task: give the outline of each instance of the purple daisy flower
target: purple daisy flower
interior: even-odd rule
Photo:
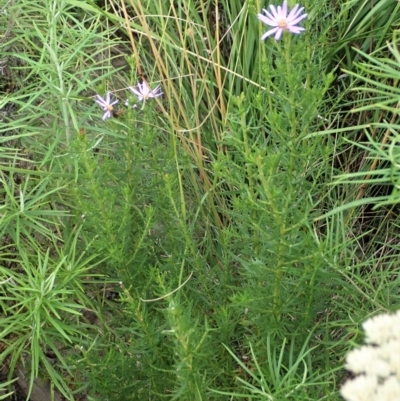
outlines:
[[[102,119],[104,120],[111,117],[112,116],[112,112],[114,108],[113,106],[118,103],[118,100],[111,102],[111,95],[108,91],[104,100],[100,95],[96,94],[97,100],[94,101],[103,109],[104,113],[105,112]]]
[[[267,25],[273,27],[261,36],[261,40],[264,40],[271,35],[275,34],[275,40],[279,40],[281,36],[283,31],[287,31],[295,34],[299,34],[306,29],[303,28],[296,25],[306,17],[307,17],[307,14],[302,14],[304,7],[300,7],[297,3],[288,15],[288,9],[287,0],[284,0],[282,6],[278,6],[276,7],[272,5],[269,6],[270,10],[262,9],[265,15],[261,14],[257,14],[257,18]]]
[[[130,90],[137,96],[139,101],[145,101],[150,98],[154,98],[159,96],[163,94],[161,91],[161,88],[159,84],[155,89],[151,90],[149,86],[146,82],[147,81],[143,81],[141,85],[140,83],[135,87],[129,87]]]

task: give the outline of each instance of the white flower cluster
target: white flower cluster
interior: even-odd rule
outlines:
[[[346,368],[359,376],[346,382],[342,387],[340,391],[343,397],[348,401],[400,401],[400,309],[394,314],[384,314],[376,316],[364,322],[363,327],[366,334],[366,344],[359,349],[351,351],[347,356],[346,361]]]

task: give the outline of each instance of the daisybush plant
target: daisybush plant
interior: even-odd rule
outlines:
[[[255,337],[264,337],[275,331],[282,332],[285,326],[294,335],[293,324],[298,328],[315,318],[315,313],[324,297],[323,290],[327,277],[333,278],[334,272],[327,271],[323,257],[324,247],[315,237],[312,225],[318,194],[324,186],[319,177],[323,173],[317,168],[310,169],[326,157],[326,143],[305,138],[311,129],[315,129],[324,122],[319,113],[326,92],[332,81],[332,76],[314,73],[323,67],[308,62],[305,50],[306,44],[299,38],[290,36],[285,32],[282,42],[267,42],[265,54],[274,54],[274,64],[266,55],[263,60],[265,79],[272,91],[262,91],[254,98],[247,98],[244,94],[232,102],[231,113],[222,144],[224,150],[219,153],[213,165],[215,173],[227,191],[230,207],[226,212],[229,217],[229,226],[223,233],[231,245],[230,254],[239,276],[245,277],[244,282],[252,284],[243,289],[238,298],[240,304],[246,299],[246,314],[243,318],[259,329]],[[263,109],[264,113],[263,119],[255,122],[254,115],[260,115]],[[289,312],[291,319],[284,318]]]
[[[212,192],[205,195],[208,199],[215,192],[216,207],[226,228],[215,231],[191,221],[197,209],[188,195],[200,181],[193,181],[181,148],[171,131],[172,159],[179,160],[179,168],[158,181],[154,195],[146,201],[160,212],[150,218],[149,232],[159,230],[156,255],[150,257],[144,254],[146,240],[140,242],[140,251],[128,243],[119,254],[117,269],[126,273],[122,282],[126,326],[136,333],[142,333],[140,340],[117,346],[131,356],[129,364],[136,373],[141,365],[140,380],[128,387],[129,378],[121,378],[122,386],[111,390],[98,381],[107,371],[108,357],[97,360],[96,366],[105,366],[100,372],[88,371],[99,391],[113,397],[140,397],[147,387],[160,394],[171,391],[175,399],[206,399],[216,395],[207,388],[215,381],[229,388],[233,361],[220,340],[231,346],[246,337],[246,344],[239,345],[242,354],[249,353],[248,343],[252,344],[251,366],[271,355],[281,354],[282,364],[287,367],[296,351],[300,353],[308,336],[307,329],[316,317],[316,312],[327,305],[325,297],[335,273],[327,270],[323,256],[323,248],[316,239],[312,225],[313,210],[318,202],[314,200],[323,185],[318,182],[320,171],[308,169],[326,156],[326,144],[304,138],[311,129],[317,129],[325,119],[318,113],[332,79],[330,75],[317,74],[322,65],[308,65],[305,44],[285,34],[281,43],[271,42],[266,45],[275,57],[274,61],[263,54],[264,77],[260,84],[263,88],[267,82],[271,91],[262,90],[255,98],[243,96],[230,100],[229,116],[222,139],[217,146],[222,150],[214,154],[211,163]],[[148,186],[158,175],[153,171],[160,160],[158,149],[148,145],[157,141],[160,150],[164,145],[161,131],[155,137],[152,122],[157,114],[155,102],[123,114],[119,119],[107,119],[114,132],[108,135],[121,141],[104,161],[84,149],[79,159],[85,167],[85,154],[96,166],[87,168],[88,184],[78,182],[78,187],[93,194],[79,197],[93,203],[93,199],[107,199],[106,204],[96,212],[98,228],[94,232],[109,239],[101,245],[105,250],[112,244],[126,244],[120,237],[127,228],[100,225],[115,222],[110,213],[119,213],[119,222],[125,222],[124,204],[140,206],[143,173]],[[126,199],[117,195],[130,180],[114,185],[117,170],[123,179],[132,174],[134,185],[128,187],[135,194]],[[201,259],[198,249],[211,246],[200,238],[211,238],[218,233],[214,240],[223,245]],[[284,337],[289,337],[292,343],[290,354],[281,347]],[[113,102],[109,96],[102,106],[107,118]],[[144,172],[133,168],[146,163],[147,158],[155,163]],[[212,359],[226,359],[226,374],[221,378],[222,367]],[[84,356],[91,364],[96,358],[94,348]],[[128,213],[135,214],[135,224],[143,220],[131,207]],[[163,207],[156,190],[166,194]],[[160,206],[166,209],[166,220],[161,219]],[[109,209],[106,220],[100,216],[105,207]],[[196,296],[197,288],[202,288],[203,299]],[[114,168],[109,175],[102,176],[113,163]],[[124,256],[131,253],[136,256],[122,262]],[[162,246],[164,259],[156,260]],[[97,191],[96,186],[110,194],[106,196]],[[106,136],[100,146],[108,149]],[[164,373],[164,380],[160,381],[158,369]],[[163,159],[163,170],[168,166],[168,161]],[[99,171],[97,179],[90,171]],[[280,389],[278,374],[275,385]],[[263,120],[254,119],[262,114]],[[167,146],[162,154],[168,155]],[[266,114],[265,103],[270,108]]]

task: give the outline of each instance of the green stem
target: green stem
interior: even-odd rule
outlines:
[[[257,202],[254,186],[253,173],[252,163],[249,161],[252,160],[252,152],[250,144],[249,146],[248,130],[246,122],[246,113],[242,110],[241,117],[241,125],[243,134],[243,138],[245,153],[245,161],[247,176],[249,183],[249,190],[252,202]],[[260,241],[259,240],[259,230],[253,230],[253,236],[254,242],[253,242],[255,254],[257,254],[258,249]],[[257,221],[257,211],[253,208],[251,213],[251,217],[252,221]]]
[[[276,221],[279,228],[278,250],[277,255],[277,264],[275,270],[273,297],[273,314],[277,321],[280,321],[281,302],[280,291],[283,274],[285,252],[286,250],[285,238],[286,232],[285,214],[284,209],[279,206],[275,201],[275,197],[271,191],[271,184],[264,173],[263,166],[263,155],[257,155],[256,159],[256,163],[258,170],[258,176],[263,188],[263,192],[267,195],[273,216]]]

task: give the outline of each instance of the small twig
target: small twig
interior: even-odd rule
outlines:
[[[191,273],[184,283],[183,283],[171,292],[158,298],[152,299],[147,300],[140,298],[141,301],[146,302],[152,302],[161,300],[171,295],[176,292],[181,288],[189,281],[193,274],[193,272],[191,272]]]
[[[6,284],[6,283],[10,282],[15,285],[15,283],[12,277],[9,277],[9,278],[0,282],[0,285]]]
[[[134,37],[133,36],[132,29],[129,29],[129,21],[128,14],[126,8],[125,2],[123,0],[121,3],[127,30],[131,44],[135,59],[136,63],[136,66],[138,74],[142,79],[144,75],[141,67],[140,60]]]
[[[13,1],[14,0],[8,0],[8,1],[2,8],[1,10],[0,8],[0,13],[2,13],[6,10],[8,6],[12,5]]]

